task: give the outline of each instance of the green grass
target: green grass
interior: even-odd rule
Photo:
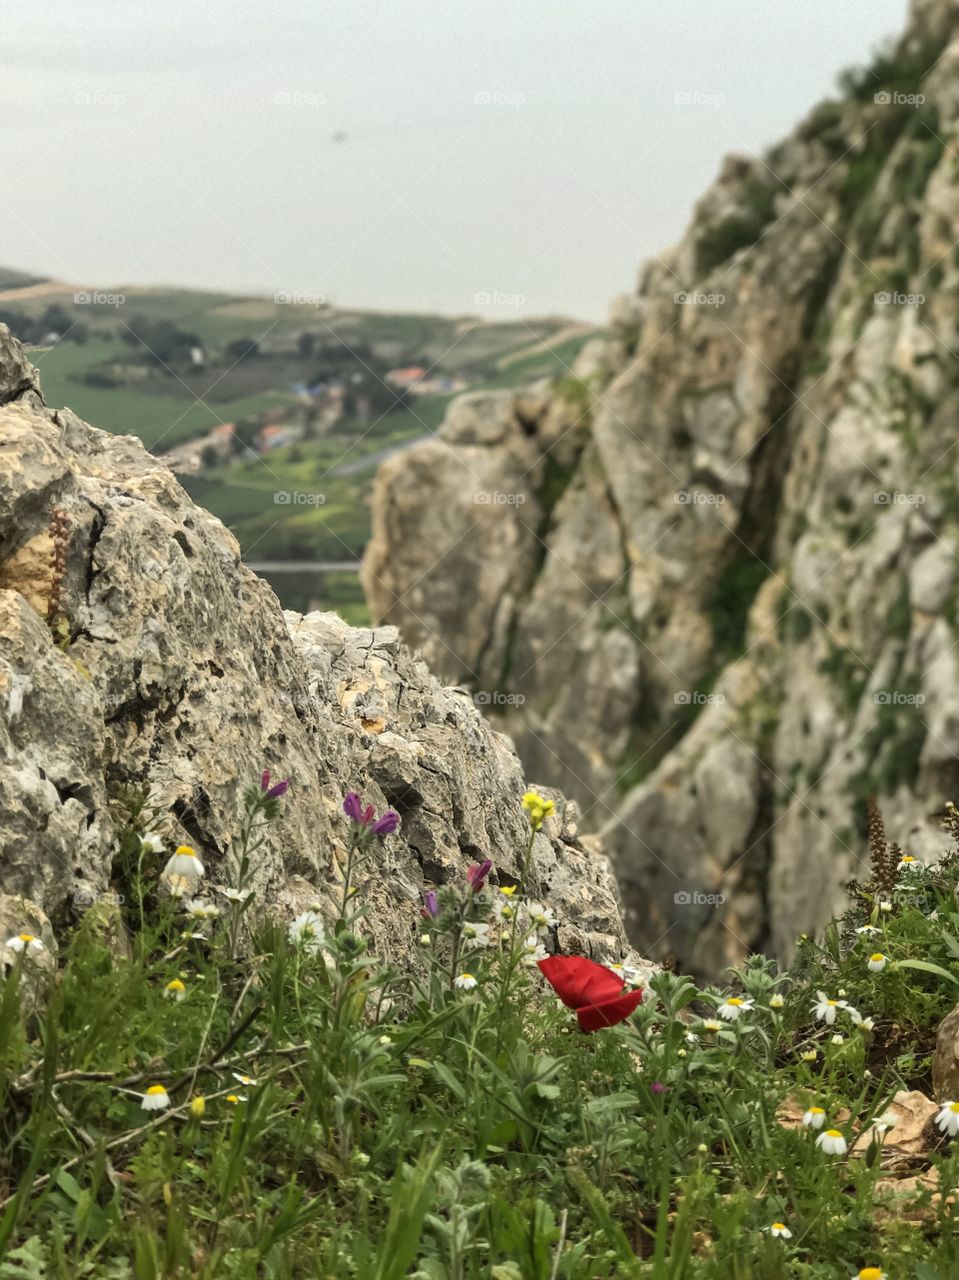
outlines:
[[[216,404],[214,410],[181,394],[148,394],[127,388],[103,388],[86,385],[82,380],[83,374],[97,365],[129,354],[129,349],[117,340],[93,339],[85,344],[62,343],[47,350],[30,352],[30,358],[39,370],[45,399],[52,408],[69,407],[83,419],[113,433],[136,435],[149,448],[169,448],[179,442],[205,434],[222,422],[233,421],[291,401],[287,394],[272,392]]]
[[[383,967],[366,945],[364,888],[381,876],[381,845],[344,820],[346,881],[320,887],[316,909],[287,933],[249,890],[263,826],[289,798],[269,800],[255,787],[239,798],[234,854],[212,876],[237,890],[240,904],[200,888],[200,910],[220,913],[192,924],[162,886],[167,852],[144,849],[141,834],[168,825],[139,789],[114,794],[118,831],[113,899],[58,923],[60,954],[54,983],[32,952],[10,953],[0,992],[0,1274],[7,1280],[34,1277],[374,1280],[602,1280],[628,1276],[653,1280],[833,1280],[879,1265],[889,1277],[947,1280],[959,1269],[959,1244],[949,1210],[920,1189],[912,1193],[915,1222],[881,1207],[891,1179],[875,1140],[859,1153],[828,1154],[800,1117],[814,1105],[851,1148],[903,1089],[927,1091],[937,1024],[959,998],[959,922],[956,854],[934,867],[896,870],[896,852],[877,846],[873,885],[855,889],[850,910],[816,942],[804,939],[790,971],[755,956],[724,986],[699,986],[678,973],[655,974],[638,1009],[617,1024],[584,1035],[541,977],[531,950],[563,941],[567,929],[518,892],[506,899],[492,882],[480,892],[455,881],[440,890],[432,916],[422,920],[416,902],[396,907],[399,927],[420,938],[420,963],[400,973]],[[904,1172],[936,1171],[943,1200],[959,1186],[959,1155],[930,1123]],[[491,947],[466,950],[477,925],[488,926]],[[151,1085],[167,1090],[156,1112],[141,1107]],[[821,991],[836,1002],[831,1026],[817,1009]],[[872,952],[886,957],[881,973],[867,968]],[[472,990],[452,981],[466,970],[476,979]],[[402,857],[403,826],[387,844]],[[785,1223],[790,1236],[771,1236],[771,1223]]]

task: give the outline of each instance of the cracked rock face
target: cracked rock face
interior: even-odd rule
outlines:
[[[379,471],[364,579],[376,620],[394,623],[436,669],[484,693],[531,770],[578,800],[587,826],[601,831],[621,879],[630,934],[646,955],[674,952],[690,967],[713,975],[757,946],[787,959],[798,931],[813,932],[844,904],[847,880],[867,877],[865,799],[877,792],[890,833],[920,857],[936,856],[943,837],[928,815],[959,790],[959,449],[959,362],[959,173],[951,140],[959,130],[959,6],[955,0],[918,0],[898,51],[896,83],[862,79],[843,99],[824,104],[764,158],[729,157],[680,243],[644,267],[635,293],[614,303],[606,345],[590,349],[555,391],[501,392],[496,409],[459,400],[436,441],[393,458]],[[478,508],[471,497],[492,479],[515,499]],[[435,500],[423,503],[415,487],[428,472]]]
[[[293,783],[255,871],[260,902],[286,913],[333,901],[345,852],[341,797],[353,788],[381,809],[392,805],[402,816],[401,832],[384,843],[380,860],[362,870],[374,947],[398,965],[414,961],[422,888],[463,876],[469,861],[489,856],[505,884],[517,877],[528,829],[520,797],[528,784],[510,741],[490,728],[466,692],[442,686],[400,643],[395,627],[355,630],[332,614],[283,614],[270,588],[241,564],[237,543],[215,518],[193,505],[170,472],[131,437],[114,437],[43,405],[38,380],[18,345],[0,325],[0,893],[26,898],[55,922],[104,896],[110,888],[115,829],[110,796],[124,782],[148,782],[168,818],[159,827],[169,844],[193,843],[214,880],[228,853],[242,790],[266,767]],[[625,944],[615,888],[606,860],[577,834],[575,806],[553,792],[558,811],[534,843],[531,891],[550,903],[560,920],[557,945],[606,960],[623,955]],[[58,511],[67,528],[62,579],[52,568],[51,520]]]

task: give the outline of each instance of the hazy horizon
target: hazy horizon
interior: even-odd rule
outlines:
[[[452,13],[437,0],[416,0],[403,8],[375,0],[317,8],[298,0],[267,11],[250,0],[200,10],[176,0],[159,10],[143,2],[81,0],[67,13],[49,0],[7,15],[7,47],[2,57],[7,125],[0,148],[17,181],[0,193],[1,265],[94,286],[165,285],[249,294],[294,291],[322,295],[335,305],[366,310],[478,314],[498,319],[551,314],[602,322],[611,297],[632,287],[640,262],[679,238],[697,201],[729,151],[756,152],[776,141],[831,91],[842,67],[867,61],[876,44],[904,26],[907,0],[856,0],[842,7],[809,0],[800,12],[748,0],[728,0],[721,12],[684,0],[665,5],[614,0],[586,15],[568,0],[517,10],[499,0],[463,3]]]

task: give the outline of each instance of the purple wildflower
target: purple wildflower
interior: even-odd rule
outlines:
[[[343,811],[352,821],[359,823],[361,820],[362,808],[362,803],[358,794],[354,792],[350,792],[345,797],[343,801]]]
[[[668,1091],[668,1085],[658,1081],[653,1081],[650,1085],[650,1091],[655,1094],[662,1094]]]
[[[371,834],[379,836],[384,836],[393,833],[399,824],[399,816],[394,810],[387,810],[374,822],[371,829]]]
[[[438,914],[438,897],[435,890],[429,890],[424,896],[424,904],[421,909],[421,913],[424,918],[431,919],[435,918]]]
[[[488,858],[479,863],[472,863],[468,868],[466,874],[467,880],[471,888],[474,893],[478,892],[483,889],[486,879],[492,868],[492,861]]]
[[[264,769],[261,775],[261,790],[264,794],[264,798],[267,800],[277,799],[286,793],[290,786],[289,780],[283,780],[275,784],[271,785],[271,773],[269,769]]]

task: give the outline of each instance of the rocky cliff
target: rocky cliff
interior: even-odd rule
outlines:
[[[932,811],[959,789],[959,622],[956,555],[959,528],[959,6],[955,0],[914,0],[909,28],[897,47],[844,79],[841,96],[816,108],[791,137],[761,157],[730,156],[680,243],[644,266],[636,292],[614,303],[607,341],[589,346],[563,384],[456,400],[436,440],[387,462],[379,474],[365,580],[374,613],[501,715],[529,770],[574,794],[614,855],[633,939],[648,953],[670,953],[713,973],[754,946],[787,955],[798,931],[815,931],[842,902],[845,881],[865,874],[865,800],[878,792],[892,833],[922,857],[942,844]]]
[[[345,853],[342,795],[350,789],[402,815],[401,831],[384,843],[382,861],[361,871],[375,946],[383,958],[403,963],[415,955],[422,888],[462,875],[470,860],[491,856],[501,883],[512,883],[528,836],[521,765],[508,739],[490,729],[466,693],[442,686],[400,644],[395,629],[353,630],[333,614],[284,615],[271,589],[241,564],[237,543],[216,519],[194,506],[168,470],[132,438],[111,436],[44,405],[37,376],[6,329],[0,325],[0,895],[3,918],[20,909],[36,929],[83,912],[112,886],[116,828],[111,801],[125,783],[150,784],[167,842],[196,845],[214,881],[230,848],[242,792],[265,765],[293,784],[258,861],[255,882],[260,902],[288,915],[335,896]],[[554,795],[558,809],[534,842],[531,891],[551,903],[559,921],[560,948],[612,959],[625,948],[615,889],[606,861],[577,838],[575,806]]]

